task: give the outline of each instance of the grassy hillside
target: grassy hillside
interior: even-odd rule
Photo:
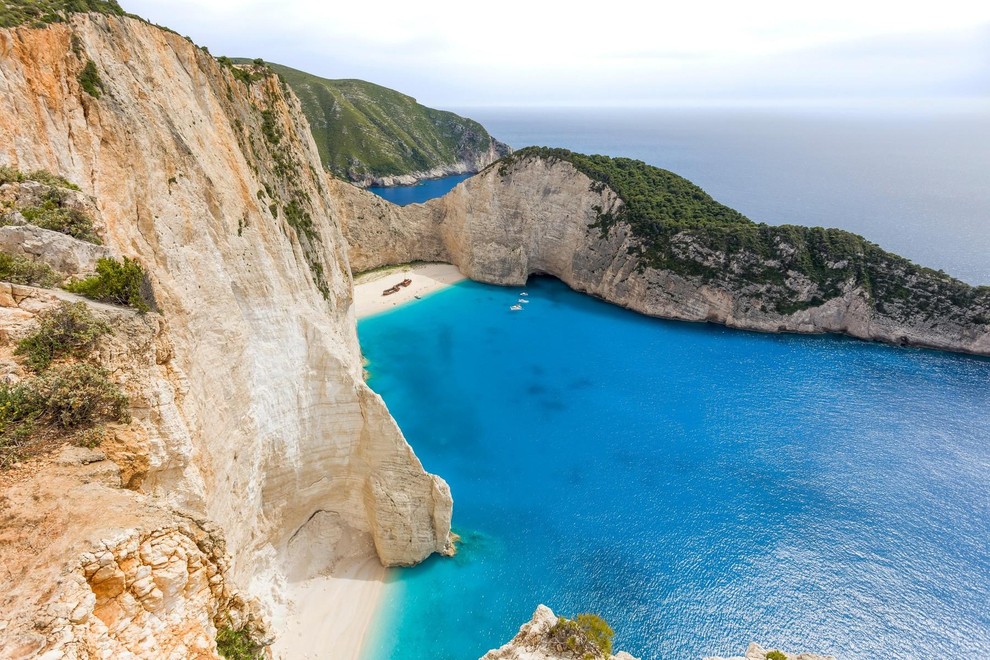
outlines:
[[[924,317],[948,317],[974,324],[990,323],[985,310],[990,309],[990,287],[974,287],[938,271],[918,266],[855,234],[843,230],[791,225],[773,226],[755,222],[721,204],[691,182],[671,172],[632,159],[578,154],[562,149],[531,147],[516,152],[498,165],[500,174],[506,175],[513,162],[533,157],[551,161],[567,161],[594,181],[593,188],[609,187],[625,202],[618,214],[600,212],[593,226],[606,236],[617,222],[628,223],[639,244],[631,251],[638,256],[642,268],[662,269],[732,289],[746,289],[762,298],[765,306],[784,314],[815,306],[840,295],[851,284],[866,291],[878,312],[898,318],[919,314]],[[808,279],[815,285],[811,291],[804,291],[794,275]]]
[[[0,0],[0,28],[13,27],[23,25],[27,25],[31,27],[42,27],[47,24],[64,21],[70,13],[93,12],[117,15],[124,15],[124,12],[116,0]]]
[[[495,145],[501,156],[508,153],[508,148],[493,139],[479,123],[452,113],[422,106],[411,97],[387,88],[359,80],[329,80],[276,64],[269,65],[286,80],[301,101],[325,166],[335,174],[345,179],[356,180],[402,175],[455,164],[462,161],[474,163]]]

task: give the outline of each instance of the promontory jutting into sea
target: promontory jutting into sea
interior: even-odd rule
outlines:
[[[300,0],[226,8],[99,0],[0,0],[0,558],[7,569],[0,598],[0,658],[254,658],[560,660],[793,660],[990,657],[990,260],[990,137],[984,94],[970,94],[973,25],[990,26],[990,15],[950,1],[936,13],[900,7],[876,16],[869,7],[787,8],[683,8],[643,31],[622,2],[594,16],[573,13],[565,41],[536,6],[510,32],[502,14],[522,16],[515,0],[472,28],[509,36],[496,57],[467,38],[466,12],[436,12],[428,25],[402,5],[380,7],[377,22]],[[663,108],[629,96],[629,107],[581,107],[579,94],[642,94],[670,100]],[[461,100],[461,114],[425,106],[407,93]],[[353,77],[378,71],[402,92]],[[921,53],[937,86],[909,66]]]

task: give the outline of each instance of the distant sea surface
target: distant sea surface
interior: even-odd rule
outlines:
[[[415,568],[390,570],[386,601],[365,654],[366,660],[459,660],[475,658],[509,640],[541,601],[563,615],[598,611],[616,627],[616,647],[648,660],[679,660],[742,653],[749,643],[834,654],[843,660],[990,656],[990,359],[876,345],[842,338],[754,334],[720,327],[647,318],[572,292],[552,278],[532,278],[521,311],[509,311],[523,290],[466,282],[358,324],[373,388],[383,396],[426,469],[447,479],[454,495],[454,530],[463,537],[456,558],[433,558]],[[989,283],[990,150],[985,120],[973,116],[892,118],[695,114],[667,112],[464,111],[515,147],[533,143],[640,158],[684,175],[755,220],[838,226],[855,231],[895,251],[975,283]]]
[[[860,234],[889,250],[973,284],[990,284],[990,115],[957,113],[879,115],[862,112],[846,113],[703,110],[640,110],[488,109],[470,108],[454,110],[481,122],[494,136],[516,148],[532,145],[563,147],[582,152],[635,158],[672,171],[694,181],[721,202],[762,223],[840,227]],[[418,187],[389,189],[385,194],[401,196],[396,203],[421,202],[442,189]]]

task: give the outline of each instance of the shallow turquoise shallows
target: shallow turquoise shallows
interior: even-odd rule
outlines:
[[[990,359],[873,345],[843,338],[759,335],[714,326],[652,320],[572,292],[554,279],[532,279],[520,304],[520,289],[462,283],[419,302],[361,322],[359,330],[374,389],[382,394],[426,468],[448,480],[455,500],[454,528],[463,538],[455,559],[435,558],[418,567],[393,571],[367,658],[442,660],[475,658],[509,640],[540,602],[565,615],[597,611],[615,625],[616,647],[647,659],[687,659],[741,653],[750,642],[834,654],[843,659],[990,658]]]

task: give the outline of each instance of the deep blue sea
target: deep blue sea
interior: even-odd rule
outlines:
[[[531,302],[512,312],[522,290],[466,282],[358,324],[372,387],[383,396],[427,470],[448,480],[454,496],[454,528],[463,538],[455,559],[434,558],[415,568],[392,570],[367,660],[474,659],[513,636],[541,601],[559,613],[599,612],[616,626],[616,647],[646,659],[680,660],[742,653],[749,643],[836,654],[840,659],[990,658],[990,359],[882,346],[837,337],[764,336],[710,325],[652,320],[569,291],[554,279],[534,278],[525,287]],[[680,150],[643,124],[639,143],[631,138],[609,146],[592,122],[585,130],[521,122],[516,133],[473,110],[495,135],[515,145],[546,142],[585,151],[630,155],[679,171],[755,219],[843,226],[971,281],[988,282],[988,192],[977,185],[990,169],[987,153],[975,154],[961,137],[969,128],[947,125],[926,134],[917,124],[911,159],[937,152],[934,136],[959,134],[952,143],[983,171],[970,172],[947,156],[929,177],[959,186],[946,191],[940,222],[928,223],[918,201],[930,195],[913,184],[914,166],[877,155],[874,169],[858,161],[841,167],[838,151],[871,153],[870,136],[857,124],[864,144],[833,149],[820,136],[781,137],[775,142],[790,167],[756,178],[767,185],[753,191],[741,144],[754,146],[753,168],[775,160],[764,140],[736,135],[736,146],[713,159],[719,122],[684,130]],[[817,145],[805,151],[807,169],[792,171],[800,160],[795,144]],[[850,168],[843,185],[815,180]],[[906,234],[915,252],[890,244]],[[513,137],[546,131],[545,140]]]
[[[414,185],[406,186],[395,186],[387,187],[377,186],[369,187],[368,190],[395,204],[402,206],[414,203],[421,203],[433,198],[443,196],[459,183],[472,175],[469,174],[458,175],[422,181]]]
[[[841,658],[990,658],[990,360],[877,345],[842,338],[760,335],[715,326],[649,319],[573,292],[555,280],[537,277],[526,286],[530,301],[521,312],[509,311],[522,290],[466,282],[358,325],[372,380],[428,470],[444,476],[454,493],[454,528],[463,538],[457,557],[394,571],[370,659],[473,659],[508,640],[541,601],[564,615],[596,611],[615,624],[617,647],[644,658],[680,659],[743,652],[749,642],[836,654]]]

